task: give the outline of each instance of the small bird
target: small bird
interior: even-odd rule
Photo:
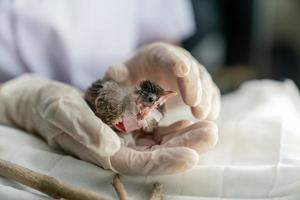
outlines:
[[[154,82],[147,80],[141,81],[139,85],[131,87],[125,87],[120,85],[116,82],[111,80],[108,81],[100,79],[92,83],[92,84],[86,91],[84,97],[86,101],[97,117],[98,117],[118,133],[128,133],[135,130],[141,130],[147,133],[151,133],[158,127],[158,123],[163,117],[166,111],[165,107],[165,103],[168,98],[177,94],[173,91],[167,91]]]

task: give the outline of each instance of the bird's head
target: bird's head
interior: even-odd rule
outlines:
[[[142,119],[150,112],[154,109],[155,109],[163,105],[169,97],[176,95],[177,93],[173,91],[167,91],[165,90],[157,84],[148,80],[144,80],[146,81],[142,81],[136,89],[136,93],[138,96],[137,100],[138,116],[141,120]]]

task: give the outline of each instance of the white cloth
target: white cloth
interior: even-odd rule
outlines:
[[[295,200],[300,199],[300,100],[298,88],[290,81],[278,82],[265,80],[267,81],[254,81],[246,83],[237,91],[223,97],[221,115],[218,122],[220,133],[219,141],[215,149],[201,157],[199,165],[191,170],[184,173],[170,176],[142,177],[124,177],[125,186],[128,191],[130,199],[145,199],[154,181],[160,181],[165,187],[164,199],[193,200],[198,199],[202,200],[239,199],[252,199]],[[113,175],[110,171],[103,170],[93,165],[59,153],[52,150],[42,141],[30,135],[12,128],[0,127],[0,158],[17,163],[29,168],[58,178],[66,182],[98,192],[112,198],[117,198],[111,183]],[[11,181],[0,178],[0,199],[18,200],[23,199],[46,199],[34,191]],[[176,117],[186,115],[182,110],[176,110],[172,115]]]
[[[194,28],[192,10],[188,0],[146,0],[142,1],[136,0],[112,0],[108,1],[92,0],[84,1],[80,0],[64,1],[38,0],[0,0],[0,82],[13,78],[25,72],[34,72],[49,78],[72,84],[82,89],[87,87],[91,82],[103,75],[109,64],[122,62],[130,57],[133,52],[140,44],[158,39],[181,40],[193,32]]]

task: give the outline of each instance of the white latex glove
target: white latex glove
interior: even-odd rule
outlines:
[[[174,165],[174,171],[181,171],[193,166],[198,158],[193,152],[200,154],[205,152],[212,148],[217,142],[218,134],[217,127],[213,121],[206,121],[217,119],[220,109],[220,94],[219,90],[212,80],[206,69],[193,58],[190,53],[180,47],[164,43],[153,43],[142,48],[130,59],[127,62],[110,66],[105,76],[106,80],[113,80],[124,85],[136,85],[142,80],[151,80],[157,83],[167,90],[177,90],[182,95],[178,95],[179,99],[172,104],[176,106],[180,104],[180,99],[191,108],[192,114],[201,121],[194,123],[185,120],[176,122],[168,127],[161,128],[154,136],[142,134],[135,138],[136,145],[130,145],[131,149],[127,148],[123,151],[119,151],[116,155],[127,156],[124,152],[130,152],[132,149],[139,150],[140,156],[139,160],[144,160],[144,156],[155,158],[153,151],[163,152],[170,151],[168,155],[171,155],[186,162],[185,167],[183,164],[181,169],[179,169],[180,165]],[[141,166],[134,166],[136,162],[127,162],[119,166],[118,170],[126,170],[123,168],[139,170]],[[156,159],[163,169],[167,161]],[[112,163],[117,163],[121,160],[112,159]],[[188,118],[185,116],[178,116],[178,118]],[[135,173],[133,170],[129,173]],[[139,155],[134,152],[135,156]]]
[[[204,119],[213,120],[218,117],[220,109],[220,94],[219,90],[212,80],[210,75],[202,65],[198,63],[196,59],[187,51],[180,47],[164,43],[153,43],[142,48],[129,60],[123,64],[111,65],[106,74],[106,78],[114,80],[119,83],[127,85],[135,85],[141,81],[146,79],[154,81],[166,89],[178,91],[181,95],[183,102],[187,105],[191,107],[191,110],[194,116],[199,119]]]
[[[0,123],[11,126],[17,127],[42,136],[50,145],[58,147],[77,156],[82,159],[123,174],[138,175],[148,175],[171,174],[187,170],[197,164],[198,158],[198,154],[206,151],[216,143],[217,135],[217,129],[213,122],[203,121],[192,124],[192,122],[186,121],[180,121],[168,127],[161,127],[157,134],[162,143],[150,147],[121,144],[119,136],[98,118],[94,114],[83,99],[80,93],[72,87],[61,83],[41,78],[34,75],[24,75],[19,78],[10,81],[0,86]],[[145,138],[137,138],[136,145],[142,144]]]
[[[56,139],[62,135],[67,135],[91,151],[96,152],[101,156],[101,165],[105,168],[111,168],[110,164],[109,157],[115,153],[120,149],[120,141],[118,135],[96,117],[77,90],[65,84],[50,80],[31,74],[27,74],[20,77],[4,83],[0,88],[0,123],[18,128],[24,129],[29,132],[38,134],[44,138],[50,145],[55,146],[59,145],[63,150],[63,148]],[[75,150],[70,149],[73,154]]]

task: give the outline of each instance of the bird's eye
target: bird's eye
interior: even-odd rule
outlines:
[[[145,100],[146,100],[146,103],[150,103],[151,104],[155,102],[156,100],[156,96],[154,95],[150,95],[148,96],[147,96]]]

